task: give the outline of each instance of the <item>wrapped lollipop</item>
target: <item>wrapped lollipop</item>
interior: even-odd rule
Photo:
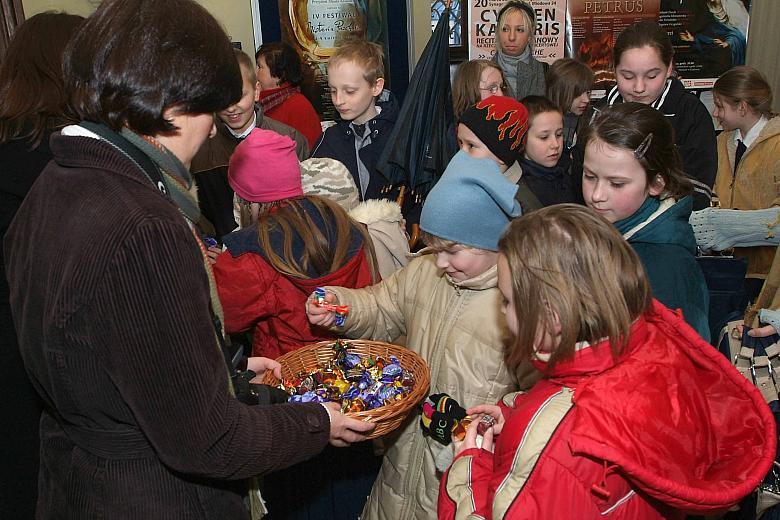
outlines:
[[[340,327],[344,326],[347,315],[349,311],[349,305],[335,305],[327,302],[325,298],[326,296],[326,290],[321,287],[317,287],[313,293],[312,300],[314,304],[324,309],[335,313],[335,325]]]

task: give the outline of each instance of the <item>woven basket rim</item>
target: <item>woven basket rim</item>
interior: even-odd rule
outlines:
[[[370,354],[374,351],[381,349],[389,352],[386,356],[382,351],[383,357],[396,356],[404,369],[411,371],[415,379],[415,384],[411,392],[402,399],[374,409],[357,412],[346,412],[345,415],[360,420],[367,420],[378,424],[395,419],[399,424],[412,408],[426,396],[430,385],[430,372],[427,364],[421,356],[405,347],[382,341],[355,339],[341,339],[327,340],[305,345],[298,349],[286,353],[275,360],[282,365],[282,372],[283,378],[293,359],[297,359],[303,364],[301,357],[315,355],[318,351],[325,355],[327,350],[328,357],[332,357],[332,345],[338,341],[347,344],[348,349],[355,348],[367,348]],[[271,371],[266,371],[262,379],[262,383],[274,386],[280,385],[281,381],[275,377]],[[304,369],[309,370],[316,367],[304,365]]]

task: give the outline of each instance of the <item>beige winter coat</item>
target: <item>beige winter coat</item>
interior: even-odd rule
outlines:
[[[780,117],[772,117],[767,123],[757,138],[745,152],[735,174],[733,165],[735,160],[736,146],[734,139],[734,131],[724,132],[718,136],[718,170],[714,188],[722,208],[746,210],[764,209],[770,207],[774,199],[780,196]],[[734,255],[746,257],[749,261],[747,277],[765,278],[772,264],[776,247],[751,247],[737,249]]]
[[[436,266],[434,255],[425,255],[410,262],[407,266],[379,284],[359,290],[330,287],[326,288],[337,295],[339,303],[351,306],[344,333],[350,337],[389,341],[401,335],[407,335],[406,346],[421,355],[428,363],[431,373],[431,394],[444,392],[449,394],[465,407],[486,403],[494,404],[505,394],[515,389],[515,382],[503,363],[503,340],[506,334],[505,322],[500,310],[501,296],[497,286],[497,271],[495,266],[482,275],[456,285]],[[397,438],[391,440],[377,480],[362,515],[363,520],[435,519],[439,482],[434,460],[446,468],[452,456],[452,447],[443,445],[423,436],[419,423],[419,410],[415,410],[408,419]]]

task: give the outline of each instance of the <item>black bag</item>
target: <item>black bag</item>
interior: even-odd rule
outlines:
[[[728,322],[742,317],[748,304],[748,297],[745,285],[745,278],[747,271],[747,260],[730,256],[700,256],[696,258],[704,275],[709,295],[709,320],[711,337],[713,342],[717,341],[721,330]]]

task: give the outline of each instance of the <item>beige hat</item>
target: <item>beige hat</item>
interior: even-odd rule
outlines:
[[[328,158],[310,158],[300,163],[303,191],[305,195],[317,195],[335,201],[347,211],[352,210],[360,203],[357,187],[351,174],[344,164],[334,159]]]

